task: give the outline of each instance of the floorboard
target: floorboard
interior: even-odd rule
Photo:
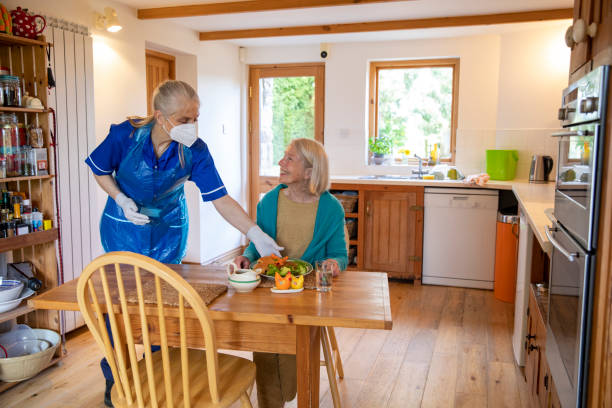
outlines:
[[[491,291],[390,282],[391,309],[394,321],[392,331],[335,328],[346,376],[338,382],[343,408],[365,407],[388,408],[432,407],[528,407],[529,399],[523,374],[514,362],[511,343],[513,316],[513,306],[496,300]],[[104,381],[99,368],[101,354],[87,329],[80,329],[69,335],[67,345],[68,355],[61,363],[44,371],[36,377],[0,394],[0,407],[82,407],[103,408]],[[321,368],[320,404],[321,408],[333,408],[326,370]],[[256,394],[255,389],[251,396],[254,408],[258,408]],[[298,404],[294,400],[286,404],[286,408],[295,408]],[[252,354],[244,352],[229,352],[249,358]]]

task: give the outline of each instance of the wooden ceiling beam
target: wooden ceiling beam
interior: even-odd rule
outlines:
[[[250,29],[221,31],[200,32],[199,37],[201,41],[249,38],[312,35],[381,31],[419,29],[500,24],[530,22],[550,20],[571,19],[573,15],[573,8],[542,10],[523,12],[496,14],[459,16],[451,17],[371,22],[287,27]]]
[[[412,0],[247,0],[245,1],[239,1],[201,4],[180,6],[138,9],[137,13],[138,19],[151,19],[174,18],[226,14],[297,9],[336,6],[391,2],[406,1]]]

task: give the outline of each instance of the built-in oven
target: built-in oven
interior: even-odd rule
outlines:
[[[546,227],[546,233],[552,245],[551,266],[552,271],[549,286],[549,307],[546,344],[546,357],[563,407],[572,407],[581,406],[580,397],[587,394],[582,391],[586,385],[587,362],[589,349],[586,335],[590,328],[590,320],[587,315],[590,309],[590,282],[595,256],[588,254],[558,223],[553,223],[552,228]]]
[[[599,205],[607,104],[610,66],[600,66],[564,90],[559,117],[565,129],[552,135],[559,139],[554,213],[552,227],[546,227],[546,233],[553,247],[550,261],[549,302],[546,345],[546,357],[563,408],[586,406],[592,307],[592,288],[594,279],[599,219]]]
[[[566,131],[553,134],[559,139],[558,148],[558,163],[556,181],[555,202],[554,215],[562,224],[584,247],[590,250],[596,247],[596,237],[593,226],[595,218],[598,214],[595,197],[599,180],[598,168],[600,145],[599,147],[601,126],[597,124],[584,124],[570,127]]]

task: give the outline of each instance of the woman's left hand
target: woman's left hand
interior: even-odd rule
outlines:
[[[328,265],[331,266],[333,273],[333,277],[337,277],[339,275],[340,271],[339,266],[336,260],[334,259],[328,259],[324,261],[324,265]]]

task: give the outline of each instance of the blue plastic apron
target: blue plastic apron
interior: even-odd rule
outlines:
[[[174,167],[161,171],[155,163],[152,168],[145,160],[143,152],[149,142],[152,125],[136,129],[133,135],[135,139],[133,146],[122,161],[115,175],[115,179],[121,191],[136,202],[140,212],[149,216],[150,222],[142,226],[136,225],[126,219],[122,210],[109,195],[101,221],[100,230],[102,244],[105,251],[130,251],[145,255],[164,263],[180,263],[186,251],[188,228],[188,218],[187,207],[184,195],[184,184],[191,175],[192,163],[191,151],[179,144],[177,149],[183,149],[185,164],[182,168],[178,159]]]

